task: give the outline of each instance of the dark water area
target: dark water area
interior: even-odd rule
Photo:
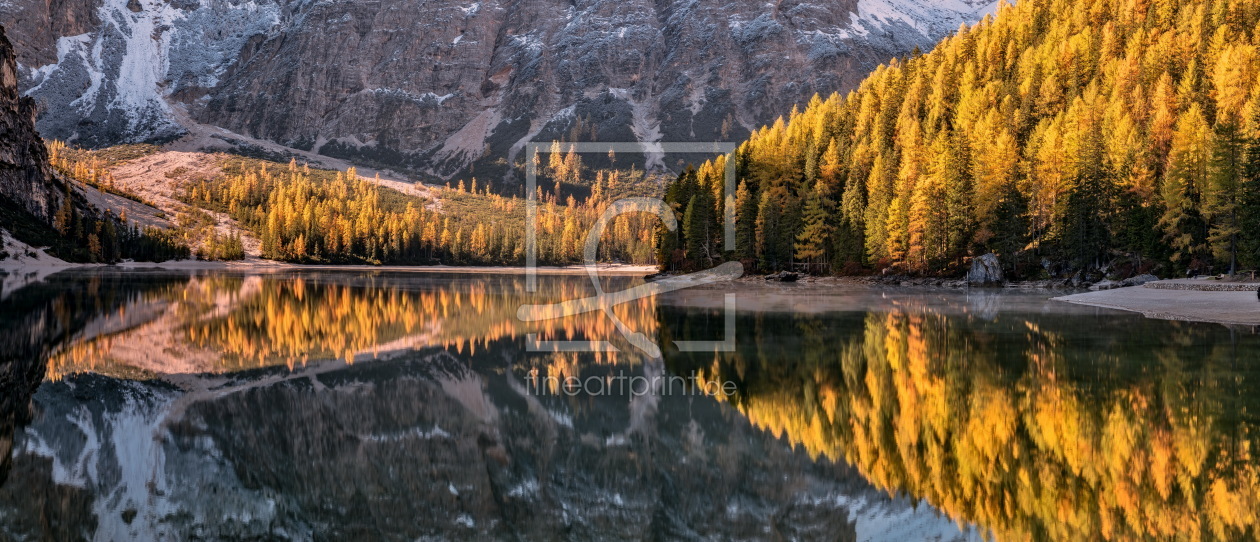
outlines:
[[[71,271],[1,295],[0,328],[0,540],[366,539],[395,540],[1050,540],[1235,540],[1254,536],[1260,502],[1260,463],[1252,455],[1260,388],[1260,337],[1243,328],[1161,321],[1050,301],[1048,294],[764,285],[689,289],[552,320],[538,320],[542,305],[594,295],[586,277],[541,277],[535,293],[518,276],[316,272],[263,274]],[[626,336],[639,332],[664,351],[656,358]],[[641,285],[638,279],[606,279],[608,292]],[[710,341],[705,351],[679,351],[686,341]],[[727,293],[734,293],[735,312],[726,314]]]

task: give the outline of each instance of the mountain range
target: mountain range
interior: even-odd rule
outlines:
[[[760,2],[748,0],[403,1],[293,0],[9,0],[0,6],[0,21],[15,44],[20,90],[39,104],[38,128],[43,137],[91,148],[134,142],[172,143],[182,150],[231,149],[280,154],[300,151],[393,171],[413,180],[447,180],[470,173],[497,183],[511,176],[525,142],[550,140],[628,142],[738,141],[815,95],[850,90],[877,65],[923,47],[996,9],[991,0],[948,0],[926,3],[903,0],[835,0]],[[645,167],[671,166],[648,144]]]

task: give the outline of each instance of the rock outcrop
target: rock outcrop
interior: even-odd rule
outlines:
[[[965,280],[969,285],[978,286],[982,286],[999,285],[1004,283],[1005,279],[999,259],[996,254],[989,253],[973,259],[970,271],[966,275]]]
[[[17,69],[13,47],[7,38],[4,27],[0,25],[0,197],[9,201],[40,219],[49,221],[65,195],[58,189],[48,159],[48,152],[35,129],[36,105],[32,99],[20,96]]]
[[[0,23],[23,22],[21,72],[25,92],[42,103],[39,127],[46,136],[90,146],[177,138],[206,124],[214,128],[197,132],[214,141],[247,142],[246,136],[429,178],[471,174],[496,183],[512,173],[526,141],[576,140],[643,143],[640,166],[674,167],[681,156],[664,156],[653,143],[677,141],[737,141],[817,94],[848,90],[879,64],[931,44],[963,23],[976,21],[995,6],[990,0],[957,0],[944,7],[905,0],[790,0],[769,5],[751,0],[530,0],[435,1],[420,5],[404,0],[354,1],[238,0],[9,0]]]

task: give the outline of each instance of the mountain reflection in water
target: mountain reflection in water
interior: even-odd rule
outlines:
[[[591,295],[586,277],[541,277],[538,294],[525,294],[523,277],[389,273],[187,274],[92,272],[58,273],[41,284],[3,293],[0,340],[0,539],[646,539],[957,540],[991,536],[998,540],[1237,540],[1255,536],[1260,501],[1260,464],[1253,455],[1260,388],[1260,339],[1251,330],[1162,321],[1050,302],[1041,294],[741,286],[734,352],[681,353],[669,347],[676,340],[713,341],[724,335],[722,289],[697,289],[617,306],[618,318],[666,346],[665,360],[643,358],[601,312],[533,324],[517,319],[518,307]],[[615,379],[674,375],[735,384],[734,395],[567,395],[531,384],[533,377]],[[612,342],[619,353],[527,352],[526,334],[549,340]],[[609,278],[609,292],[636,283]]]

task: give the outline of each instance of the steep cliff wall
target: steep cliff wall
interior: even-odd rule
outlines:
[[[41,219],[48,221],[59,205],[63,195],[56,188],[46,149],[35,128],[36,109],[34,100],[19,95],[17,70],[13,48],[6,36],[4,27],[0,26],[0,198],[6,198],[19,207]]]

